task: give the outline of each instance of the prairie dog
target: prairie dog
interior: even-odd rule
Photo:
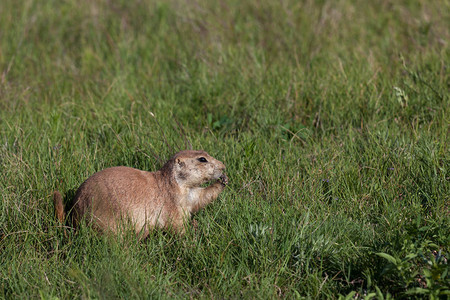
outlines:
[[[131,222],[135,232],[142,234],[142,238],[148,235],[150,228],[171,228],[181,233],[185,231],[184,224],[193,214],[217,198],[229,181],[224,172],[226,165],[210,156],[206,151],[193,151],[187,150],[176,153],[159,171],[149,172],[127,167],[113,167],[105,169],[94,174],[90,177],[79,187],[73,200],[72,219],[75,227],[83,217],[96,228],[102,231],[111,231],[117,234],[124,222]],[[56,190],[53,195],[56,216],[62,222],[64,221],[65,213],[61,194]],[[217,180],[207,187],[202,187],[206,182]]]

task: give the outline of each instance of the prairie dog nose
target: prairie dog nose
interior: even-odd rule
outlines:
[[[217,162],[217,168],[222,171],[223,171],[227,168],[226,167],[222,162],[218,161]]]

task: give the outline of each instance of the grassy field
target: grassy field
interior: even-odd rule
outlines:
[[[31,0],[1,0],[0,13],[0,299],[140,298],[369,298],[444,297],[449,294],[448,266],[450,238],[449,131],[450,1],[374,1],[352,0],[221,1]],[[226,164],[230,184],[218,200],[196,215],[184,238],[156,230],[143,243],[131,234],[121,240],[99,235],[87,226],[66,235],[55,219],[50,194],[58,188],[68,202],[79,185],[94,172],[110,166],[124,165],[146,170],[156,170],[172,153],[190,147],[205,150]]]

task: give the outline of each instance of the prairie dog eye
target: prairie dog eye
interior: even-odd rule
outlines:
[[[199,161],[204,163],[208,162],[206,158],[205,157],[201,157],[197,159]]]

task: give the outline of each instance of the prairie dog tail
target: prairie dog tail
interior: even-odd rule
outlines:
[[[53,200],[55,212],[55,214],[58,220],[62,223],[64,223],[65,215],[63,200],[62,196],[59,191],[57,191],[57,190],[53,192]]]

